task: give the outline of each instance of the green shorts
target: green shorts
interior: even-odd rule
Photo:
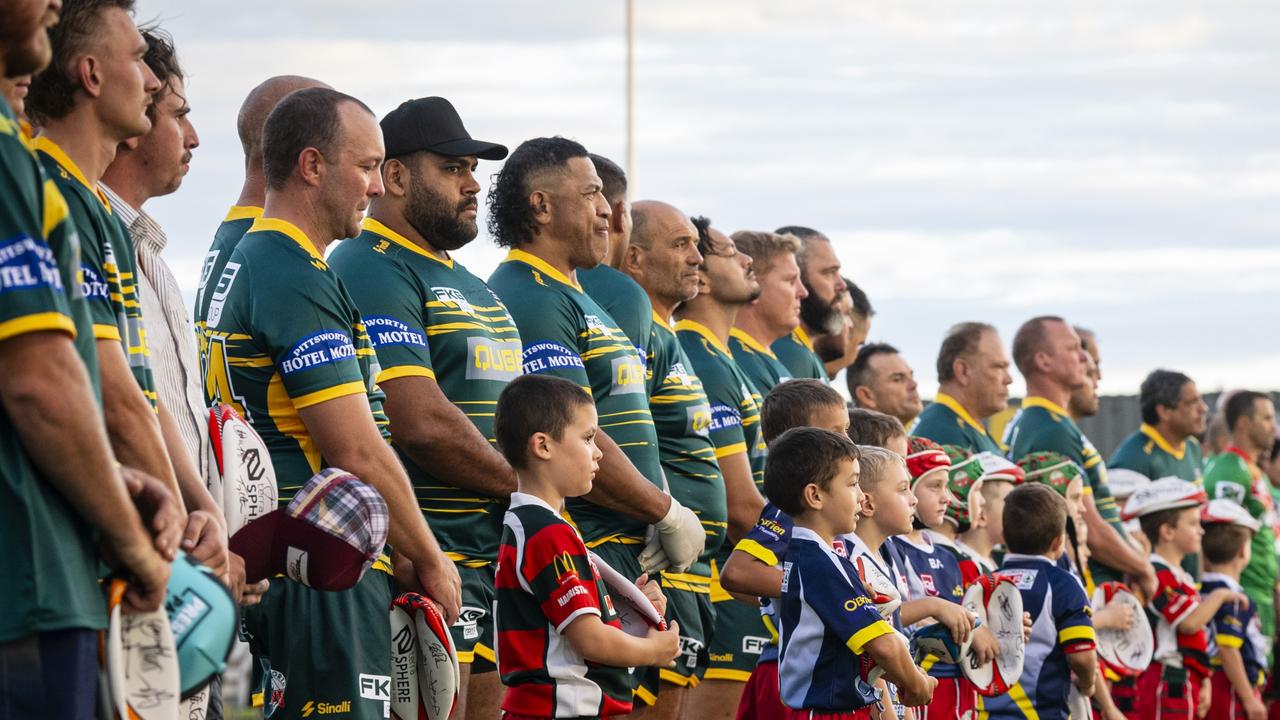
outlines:
[[[761,616],[760,606],[755,603],[745,603],[734,598],[720,586],[714,564],[710,598],[714,609],[714,628],[708,648],[709,656],[709,666],[704,675],[704,679],[746,682],[754,669],[764,648],[769,645],[771,636]]]
[[[468,567],[456,564],[462,583],[462,605],[459,617],[450,630],[460,664],[471,664],[471,673],[476,674],[496,671],[493,608],[495,593],[494,584],[495,568],[492,564],[479,567]]]
[[[710,577],[703,577],[692,573],[680,574],[662,573],[662,589],[668,600],[666,618],[669,623],[674,621],[679,624],[681,653],[674,668],[637,668],[636,674],[640,676],[635,698],[649,705],[655,704],[661,681],[681,687],[697,687],[709,665],[708,643],[714,624],[714,611],[710,598]]]
[[[391,661],[389,610],[394,594],[394,582],[381,560],[351,589],[339,592],[317,591],[283,577],[271,578],[269,589],[259,604],[244,609],[242,629],[264,672],[261,691],[254,696],[254,705],[263,707],[265,717],[275,720],[291,720],[329,715],[356,720],[382,720],[389,716]]]

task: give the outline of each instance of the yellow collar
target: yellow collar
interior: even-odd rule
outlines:
[[[676,331],[686,330],[694,332],[700,335],[714,347],[725,355],[731,357],[731,353],[721,340],[708,328],[704,325],[695,321],[687,319],[681,319],[676,324]]]
[[[232,206],[224,218],[223,222],[228,222],[245,219],[256,219],[261,217],[263,213],[263,208],[255,206],[240,206]]]
[[[1039,407],[1057,415],[1070,419],[1070,415],[1067,410],[1056,404],[1046,398],[1038,396],[1027,396],[1022,403],[1022,408]]]
[[[802,325],[796,327],[792,334],[794,338],[812,352],[814,349],[813,343]]]
[[[286,235],[292,239],[314,259],[324,264],[323,256],[318,252],[316,247],[302,230],[288,221],[278,218],[272,218],[258,217],[249,229],[246,234],[261,231],[268,231],[279,232]]]
[[[362,228],[380,236],[410,251],[453,268],[453,259],[439,257],[378,221],[370,217],[366,217],[362,222]]]
[[[503,262],[521,262],[530,266],[554,280],[572,288],[581,294],[583,291],[580,285],[567,277],[538,256],[520,249],[511,249]]]
[[[674,330],[669,320],[664,318],[655,311],[652,312],[653,321],[663,327],[669,330]]]
[[[730,330],[730,336],[736,339],[753,351],[759,354],[763,354],[776,359],[776,355],[768,348],[740,328],[735,327]]]
[[[1140,432],[1149,438],[1163,451],[1181,461],[1185,455],[1186,444],[1185,440],[1180,443],[1179,447],[1175,450],[1171,444],[1162,436],[1156,428],[1146,423],[1140,424]]]
[[[67,156],[64,150],[48,137],[42,135],[36,137],[33,142],[36,150],[44,152],[54,159],[63,169],[96,196],[109,214],[113,214],[109,200],[100,188],[89,182],[77,164]]]
[[[940,391],[935,394],[934,402],[946,407],[974,429],[983,435],[987,435],[986,429],[972,417],[970,413],[953,397],[946,393]]]

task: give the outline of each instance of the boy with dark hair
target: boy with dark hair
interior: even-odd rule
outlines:
[[[1128,717],[1144,720],[1177,715],[1193,717],[1199,703],[1208,701],[1209,660],[1206,627],[1224,603],[1235,600],[1250,602],[1243,594],[1221,587],[1202,597],[1193,579],[1181,566],[1184,556],[1200,551],[1203,532],[1200,522],[1200,508],[1207,500],[1204,491],[1192,483],[1175,478],[1163,478],[1141,488],[1130,497],[1124,508],[1125,518],[1137,517],[1153,549],[1150,559],[1156,570],[1157,590],[1146,606],[1155,628],[1156,647],[1152,664],[1138,679],[1136,711]]]
[[[1085,697],[1093,693],[1097,666],[1095,632],[1090,618],[1089,601],[1078,579],[1056,565],[1066,543],[1067,504],[1057,492],[1040,483],[1028,483],[1014,488],[1006,497],[1003,511],[1004,535],[1008,550],[999,573],[1010,578],[1020,590],[1024,608],[1032,618],[1031,634],[1025,647],[1023,671],[1019,681],[1004,695],[980,699],[981,711],[989,718],[1025,718],[1024,707],[1031,706],[1044,720],[1066,720],[1070,678],[1074,672],[1076,685]]]
[[[1267,659],[1267,637],[1263,635],[1255,603],[1238,601],[1224,604],[1213,617],[1213,628],[1218,656],[1209,658],[1212,667],[1210,704],[1207,718],[1260,720],[1268,715],[1261,698],[1261,688],[1266,681]],[[1226,500],[1214,500],[1209,503],[1203,514],[1202,558],[1206,564],[1201,592],[1209,595],[1219,589],[1244,594],[1239,577],[1250,561],[1252,538],[1261,525],[1243,507]]]
[[[906,648],[877,609],[852,564],[834,549],[838,536],[854,531],[862,498],[859,488],[859,450],[847,437],[815,428],[797,428],[784,433],[776,442],[766,463],[764,490],[770,501],[793,518],[794,524],[783,572],[779,635],[780,639],[779,681],[781,698],[794,718],[869,718],[869,706],[885,700],[867,680],[866,671],[872,663],[883,670],[885,678],[899,687],[904,704],[918,706],[929,701],[937,682],[915,667]]]
[[[779,718],[785,712],[778,695],[777,663],[778,653],[776,623],[773,600],[781,596],[781,563],[786,554],[792,523],[790,518],[770,502],[763,509],[756,524],[736,545],[720,571],[720,583],[726,590],[741,595],[760,599],[762,616],[771,636],[749,676],[738,707],[738,718]],[[761,423],[761,435],[769,441],[796,427],[817,427],[843,434],[848,431],[848,416],[845,411],[843,398],[836,392],[818,381],[787,381],[774,388],[764,400],[765,410]]]
[[[500,395],[495,414],[495,432],[500,449],[517,473],[518,486],[505,517],[495,581],[498,670],[507,689],[502,705],[505,718],[555,718],[606,717],[630,713],[632,707],[631,670],[635,666],[670,665],[679,654],[678,626],[663,631],[651,627],[644,638],[625,633],[579,533],[560,516],[566,498],[588,494],[602,454],[596,446],[597,416],[593,399],[570,381],[547,376],[525,375],[512,382]],[[662,614],[666,603],[657,584],[643,575],[636,582]]]
[[[903,457],[907,454],[907,436],[905,428],[897,418],[878,411],[861,408],[850,408],[848,412],[849,418],[849,426],[848,435],[855,444],[880,447],[888,449]]]

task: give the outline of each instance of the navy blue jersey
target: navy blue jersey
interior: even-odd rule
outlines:
[[[1213,620],[1212,627],[1217,647],[1233,647],[1240,651],[1247,677],[1259,688],[1264,682],[1267,665],[1267,639],[1262,630],[1255,603],[1223,603]],[[1225,588],[1238,593],[1244,592],[1240,582],[1221,573],[1205,572],[1202,578],[1201,594],[1206,597],[1218,588]],[[1222,666],[1221,658],[1216,655],[1210,659],[1215,670],[1220,670]]]
[[[928,597],[941,597],[957,604],[962,602],[965,589],[962,571],[955,554],[941,544],[933,542],[927,533],[923,533],[922,542],[918,544],[900,535],[891,539],[905,561],[909,600],[916,600]],[[961,676],[958,666],[948,663],[936,662],[928,657],[921,666],[930,676],[938,678],[956,678]]]
[[[1032,617],[1032,632],[1025,648],[1023,673],[1007,694],[989,698],[979,697],[979,709],[986,717],[1028,720],[1037,716],[1042,720],[1066,720],[1071,673],[1066,654],[1093,650],[1096,644],[1089,603],[1083,587],[1075,576],[1062,570],[1048,557],[1009,553],[998,573],[1010,577],[1020,590],[1024,609]]]
[[[779,605],[780,631],[779,682],[782,702],[793,709],[807,709],[825,712],[848,712],[877,702],[880,693],[862,680],[862,653],[867,643],[876,638],[893,632],[893,628],[883,619],[858,577],[855,567],[812,531],[804,527],[795,527],[792,531],[783,570],[782,595]]]

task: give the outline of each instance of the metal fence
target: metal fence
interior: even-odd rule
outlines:
[[[1125,396],[1104,396],[1100,398],[1100,409],[1097,415],[1083,420],[1080,424],[1081,429],[1097,448],[1104,458],[1109,458],[1125,437],[1136,430],[1142,422],[1138,396],[1134,395]],[[1219,396],[1216,392],[1202,396],[1210,409],[1211,418]],[[1272,398],[1280,406],[1280,392],[1272,392]]]

